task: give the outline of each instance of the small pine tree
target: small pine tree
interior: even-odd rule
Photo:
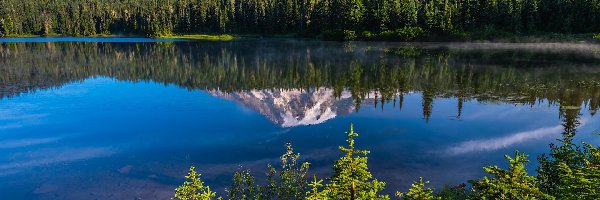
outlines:
[[[317,180],[316,175],[314,175],[313,180],[310,184],[309,182],[309,187],[312,189],[308,192],[307,193],[307,200],[323,200],[324,198],[321,193],[320,190],[323,185],[323,183],[322,185],[323,180]]]
[[[429,181],[425,182],[423,182],[423,178],[421,176],[418,182],[413,182],[412,186],[406,194],[405,193],[397,192],[396,195],[399,198],[407,200],[441,200],[441,198],[433,196],[433,189],[431,188],[425,188],[425,185],[429,184]]]
[[[512,158],[507,155],[504,156],[509,160],[509,170],[505,170],[495,166],[484,167],[485,171],[493,176],[492,178],[484,177],[483,179],[475,181],[470,181],[473,185],[473,196],[477,199],[505,199],[518,200],[541,199],[554,199],[553,197],[544,193],[539,190],[536,177],[527,175],[525,168],[525,164],[528,162],[526,154],[517,152],[515,154],[514,158]]]
[[[174,197],[171,199],[190,200],[210,200],[216,196],[216,193],[211,191],[209,186],[204,186],[204,184],[200,178],[201,174],[200,174],[195,171],[195,167],[191,166],[188,175],[185,176],[186,180],[183,185],[176,188]]]
[[[235,173],[233,177],[233,185],[227,190],[229,199],[238,199],[242,200],[255,199],[285,199],[289,200],[300,199],[306,199],[309,184],[307,178],[306,178],[310,164],[307,162],[299,163],[298,161],[300,154],[294,153],[292,146],[288,143],[286,146],[286,153],[281,156],[282,167],[280,173],[271,165],[268,166],[267,179],[267,185],[261,185],[255,184],[255,179],[251,174],[249,170],[240,171]]]
[[[372,178],[372,175],[369,171],[367,165],[367,157],[368,151],[355,149],[354,137],[358,136],[358,134],[354,132],[352,124],[348,133],[348,147],[339,146],[339,149],[346,154],[336,161],[333,166],[334,174],[330,179],[330,183],[325,185],[321,195],[327,199],[341,199],[345,200],[370,199],[377,199],[386,200],[390,198],[386,195],[382,195],[378,194],[385,188],[385,183]]]
[[[227,189],[228,199],[233,200],[242,200],[261,199],[260,196],[259,186],[255,185],[255,178],[251,175],[250,170],[237,171],[239,172],[234,173],[233,178],[233,183],[231,187]]]

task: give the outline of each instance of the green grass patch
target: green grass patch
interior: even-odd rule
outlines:
[[[188,35],[181,35],[165,36],[159,37],[162,38],[168,38],[179,39],[198,40],[219,41],[228,41],[232,40],[237,37],[227,34],[214,35],[200,34],[190,34]]]

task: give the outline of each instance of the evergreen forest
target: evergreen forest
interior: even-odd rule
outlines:
[[[0,0],[0,37],[17,37],[35,35],[49,36],[54,35],[85,36],[112,35],[130,35],[152,37],[165,37],[188,34],[242,34],[265,35],[288,35],[329,39],[400,40],[404,41],[421,40],[442,40],[490,37],[515,34],[520,35],[531,35],[544,33],[573,34],[600,32],[600,0],[594,0],[385,0],[159,0],[153,1],[127,0]]]

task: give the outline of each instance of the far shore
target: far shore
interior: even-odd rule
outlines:
[[[521,35],[505,35],[494,37],[483,36],[483,37],[470,35],[463,38],[443,39],[435,39],[440,37],[430,37],[426,39],[410,41],[371,39],[358,38],[352,41],[368,41],[391,42],[472,42],[514,43],[599,43],[600,39],[594,39],[594,33],[576,34],[548,33],[539,33],[541,34]],[[144,38],[167,39],[181,39],[190,40],[213,41],[226,41],[252,39],[314,39],[326,41],[331,41],[331,39],[324,39],[319,36],[304,36],[296,34],[283,34],[279,35],[263,34],[265,35],[257,34],[180,34],[152,37],[141,35],[119,34],[101,34],[82,36],[52,34],[50,35],[10,35],[3,38],[28,38],[51,37],[73,37],[96,38]],[[333,40],[336,41],[345,41],[343,40]]]

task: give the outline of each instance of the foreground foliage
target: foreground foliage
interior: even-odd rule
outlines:
[[[411,188],[406,192],[397,192],[396,196],[401,199],[408,200],[475,199],[505,199],[518,200],[541,199],[600,199],[600,149],[589,144],[577,145],[572,143],[573,134],[564,133],[565,138],[560,140],[561,145],[551,145],[551,151],[549,155],[543,155],[538,158],[540,165],[538,169],[538,177],[528,175],[525,166],[529,161],[526,154],[517,151],[513,157],[505,156],[509,163],[509,169],[503,169],[497,166],[484,167],[484,171],[491,175],[478,180],[471,180],[472,190],[467,190],[466,184],[455,186],[446,186],[439,192],[435,193],[433,188],[425,187],[430,183],[422,178],[412,184]],[[372,177],[367,165],[367,156],[369,151],[356,149],[354,137],[358,136],[351,125],[346,145],[338,148],[345,154],[333,163],[334,174],[325,180],[319,179],[314,175],[309,183],[308,176],[309,163],[298,161],[300,154],[294,153],[290,144],[286,144],[286,152],[281,158],[282,164],[279,172],[269,164],[266,185],[256,184],[255,179],[248,169],[234,173],[232,186],[227,189],[227,199],[253,200],[262,199],[299,199],[320,200],[324,199],[355,200],[378,199],[383,200],[390,199],[388,195],[381,194],[387,184]],[[200,175],[191,167],[185,183],[176,189],[174,199],[190,200],[209,200],[216,197],[215,193],[199,179]]]
[[[188,180],[183,183],[183,185],[177,188],[175,194],[174,199],[189,200],[209,200],[215,197],[216,193],[211,191],[209,186],[204,186],[204,183],[200,179],[201,174],[200,174],[195,171],[195,167],[190,167],[188,175],[184,177]]]
[[[509,168],[507,171],[496,166],[492,166],[484,167],[484,171],[492,175],[492,178],[484,177],[482,180],[472,181],[473,187],[473,196],[477,199],[512,199],[516,200],[539,199],[553,199],[552,197],[541,192],[538,187],[536,177],[528,175],[525,169],[525,164],[529,162],[526,155],[517,151],[514,157],[505,156],[509,162]]]
[[[348,133],[348,146],[346,147],[340,146],[339,149],[346,154],[334,162],[333,168],[334,172],[333,176],[329,179],[329,183],[325,185],[321,195],[327,199],[338,199],[342,200],[347,199],[376,199],[383,200],[390,198],[386,195],[382,195],[378,194],[385,188],[385,183],[373,178],[368,169],[367,162],[368,158],[366,156],[369,152],[365,150],[361,150],[355,149],[355,144],[354,137],[359,136],[354,131],[352,124]]]
[[[425,182],[423,182],[423,178],[421,177],[418,182],[414,182],[408,192],[406,193],[397,192],[396,195],[399,198],[407,200],[440,200],[441,198],[442,197],[437,197],[433,195],[433,189],[431,188],[425,188],[425,185],[429,184],[429,181]]]
[[[308,188],[308,181],[307,173],[310,165],[307,161],[301,163],[298,161],[300,154],[295,154],[292,147],[290,144],[286,144],[286,152],[281,158],[281,167],[278,173],[276,168],[270,165],[268,167],[266,185],[262,185],[256,184],[254,176],[250,172],[250,170],[244,170],[236,172],[233,177],[233,183],[231,187],[227,189],[227,195],[228,199],[238,199],[242,200],[257,199],[306,199]]]
[[[540,185],[541,190],[548,193],[553,194],[559,199],[600,199],[600,150],[592,145],[584,143],[580,145],[573,144],[572,138],[573,134],[566,134],[565,138],[561,141],[561,145],[557,146],[553,144],[549,155],[542,155],[539,159],[540,166],[538,169]]]

